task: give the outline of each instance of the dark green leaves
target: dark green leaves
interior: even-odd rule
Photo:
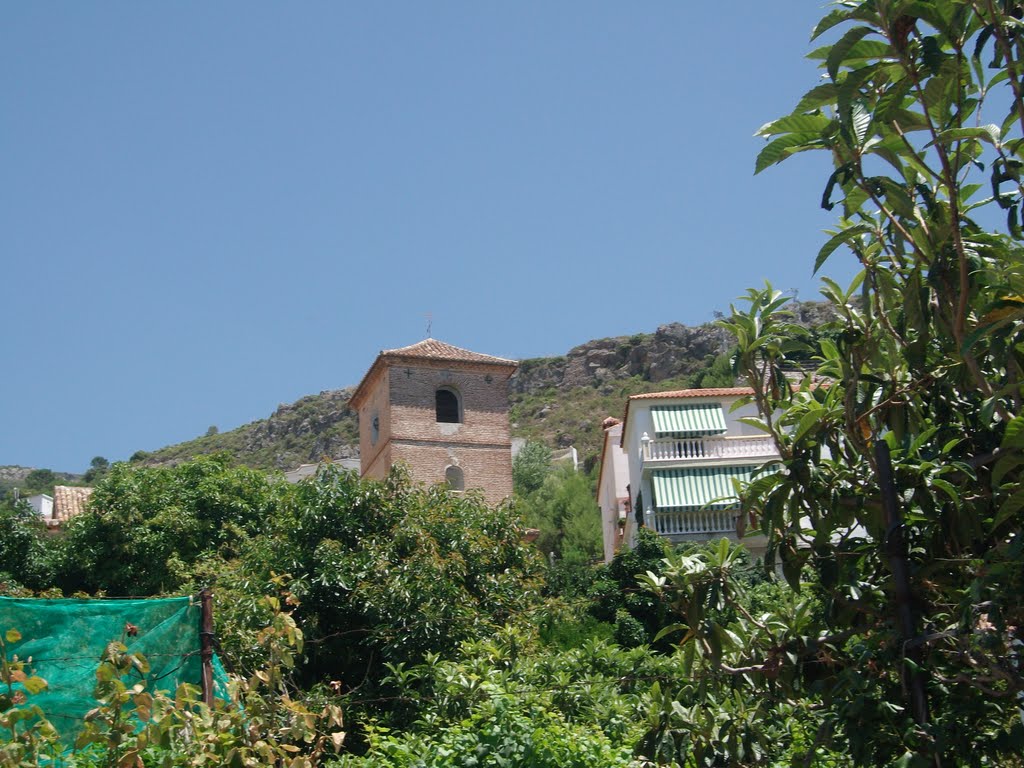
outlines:
[[[871,227],[866,224],[855,224],[836,233],[823,245],[819,251],[815,262],[814,271],[817,272],[829,257],[838,247],[872,231]]]
[[[780,162],[795,153],[815,149],[823,149],[827,147],[818,134],[808,133],[799,133],[795,134],[789,134],[773,140],[759,153],[755,165],[755,174],[759,173],[768,167]]]

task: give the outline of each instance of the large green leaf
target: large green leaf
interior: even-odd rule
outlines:
[[[993,532],[1010,519],[1021,512],[1024,507],[1024,490],[1018,490],[1006,500],[1006,501],[1000,508],[991,526]]]
[[[970,128],[956,128],[940,132],[934,141],[929,143],[928,146],[938,143],[945,143],[967,139],[975,139],[983,141],[997,147],[1000,145],[1001,130],[998,125],[991,124],[980,127]]]
[[[830,49],[826,58],[826,68],[831,79],[836,82],[839,69],[847,59],[850,53],[864,37],[875,32],[868,26],[859,26],[848,30]]]
[[[1007,474],[1024,465],[1024,454],[1018,453],[1005,455],[995,464],[992,474],[992,484],[997,487],[1002,483]]]
[[[878,99],[875,106],[875,112],[876,118],[884,122],[891,121],[897,109],[902,109],[906,107],[913,82],[908,78],[904,78],[899,81],[890,85]]]
[[[832,11],[819,21],[812,32],[810,40],[812,41],[816,39],[825,32],[839,24],[851,18],[853,11],[847,8],[840,8]]]
[[[1005,450],[1024,449],[1024,413],[1013,418],[1006,426],[1001,446],[1001,448]]]
[[[798,442],[804,438],[813,429],[821,422],[826,412],[821,407],[804,414],[797,426],[793,438],[794,442]]]
[[[814,272],[817,272],[837,248],[842,245],[861,235],[869,233],[873,230],[869,225],[861,223],[851,226],[833,235],[821,248],[818,253],[815,263]]]
[[[838,91],[837,85],[833,83],[824,83],[813,88],[806,93],[797,104],[794,113],[804,113],[836,102]]]
[[[767,137],[774,135],[790,133],[820,133],[834,123],[833,119],[821,114],[802,114],[794,113],[764,125],[754,134]]]
[[[795,133],[783,136],[773,140],[759,153],[755,166],[755,175],[770,166],[778,163],[797,152],[825,148],[818,134],[812,133]]]
[[[872,116],[870,111],[863,100],[857,100],[852,103],[850,111],[850,124],[857,146],[863,146],[871,123]]]
[[[950,26],[949,22],[938,10],[935,3],[931,2],[910,2],[899,6],[899,11],[903,16],[923,20],[932,26],[936,30],[948,36],[950,32]]]

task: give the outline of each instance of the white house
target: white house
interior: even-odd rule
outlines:
[[[605,561],[610,562],[623,541],[632,539],[635,522],[630,513],[629,479],[627,457],[621,446],[622,430],[622,422],[618,419],[610,417],[603,422],[604,436],[600,469],[597,487],[597,500],[601,511]]]
[[[25,500],[42,519],[48,522],[53,519],[53,499],[51,495],[39,493],[25,497]]]
[[[746,482],[769,468],[778,457],[772,438],[739,419],[759,415],[752,402],[731,410],[736,401],[753,393],[748,387],[695,389],[636,395],[628,399],[623,424],[606,429],[598,496],[605,522],[605,555],[620,545],[631,546],[637,525],[644,525],[675,543],[737,536],[738,504],[733,480]],[[628,512],[622,523],[622,509],[613,509],[612,488],[617,498],[624,485]],[[755,555],[764,549],[764,541],[758,537],[746,537],[743,542]],[[613,429],[622,431],[617,453],[610,437]],[[608,523],[613,518],[619,530],[619,542]],[[620,476],[625,463],[625,477]]]

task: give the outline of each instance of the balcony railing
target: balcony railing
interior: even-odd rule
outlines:
[[[769,458],[778,454],[770,436],[760,437],[714,438],[661,438],[642,441],[644,462],[661,462],[700,461],[723,459],[752,458]]]
[[[735,532],[737,511],[733,509],[724,510],[686,510],[646,512],[646,523],[657,533],[664,536],[699,534],[714,534]]]

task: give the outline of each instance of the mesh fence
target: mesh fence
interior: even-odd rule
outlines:
[[[131,652],[144,654],[150,665],[150,672],[144,676],[147,690],[174,692],[180,683],[199,684],[201,679],[200,628],[201,611],[199,600],[188,597],[157,599],[68,599],[0,598],[0,636],[13,628],[21,634],[21,640],[7,644],[7,655],[30,661],[31,672],[47,680],[47,689],[29,699],[40,706],[66,742],[74,738],[86,713],[97,705],[93,693],[96,683],[96,671],[106,646],[111,641],[122,640]],[[214,657],[214,695],[226,699],[226,675],[218,659]],[[143,677],[137,674],[123,679],[129,686],[139,682]],[[125,631],[128,624],[134,627],[130,635]]]

